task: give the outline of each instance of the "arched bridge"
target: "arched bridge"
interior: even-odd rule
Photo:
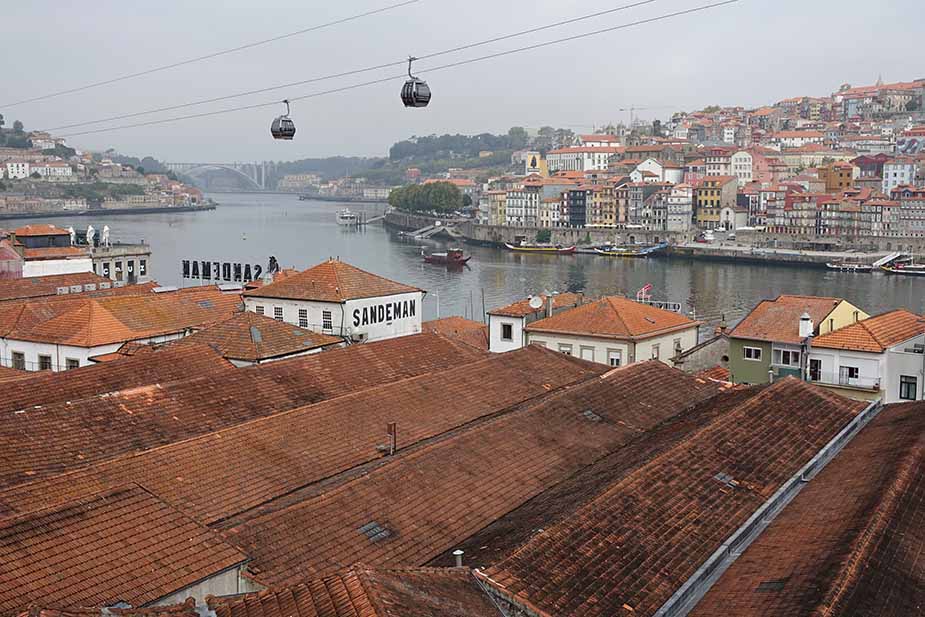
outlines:
[[[266,162],[256,163],[234,163],[163,163],[168,170],[194,178],[210,170],[220,169],[231,172],[245,180],[250,188],[257,190],[265,190],[267,186],[267,175],[269,166]]]

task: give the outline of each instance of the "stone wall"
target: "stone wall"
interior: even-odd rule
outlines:
[[[830,236],[819,236],[792,234],[778,234],[747,230],[737,230],[737,242],[762,247],[773,247],[787,249],[808,249],[813,246],[822,246],[828,243],[832,250],[840,250],[852,249],[865,252],[876,253],[886,253],[896,251],[901,251],[918,253],[925,252],[925,237],[915,238],[880,237],[862,237],[847,239]]]
[[[667,241],[671,243],[687,242],[693,239],[694,233],[684,234],[654,231],[576,228],[550,228],[551,236],[551,244],[567,246],[575,245],[582,246],[591,246],[609,244],[627,244],[631,243],[652,244]],[[523,227],[480,225],[470,222],[457,224],[457,229],[471,242],[482,244],[492,244],[515,243],[519,237],[524,237],[529,242],[534,242],[539,229],[534,227]]]
[[[405,231],[413,231],[434,225],[438,221],[445,225],[459,223],[459,219],[452,217],[435,217],[416,214],[394,210],[389,212],[385,216],[384,225]]]

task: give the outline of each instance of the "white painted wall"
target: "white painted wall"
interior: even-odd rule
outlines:
[[[210,594],[218,597],[250,593],[263,590],[264,587],[241,575],[245,566],[238,566],[207,578],[196,584],[177,591],[155,601],[151,605],[160,606],[182,603],[188,598],[193,597],[199,606],[205,606],[205,598]]]
[[[489,330],[489,350],[493,353],[502,353],[518,349],[525,345],[524,333],[525,319],[521,317],[512,317],[489,314],[488,318]],[[512,340],[508,341],[502,340],[502,324],[507,324],[511,325],[512,335]]]
[[[36,260],[24,261],[23,266],[23,278],[42,276],[88,272],[93,270],[92,258],[88,256],[85,258],[65,259],[57,260]]]
[[[52,371],[60,371],[67,370],[67,359],[75,359],[79,361],[79,366],[86,366],[92,363],[88,358],[117,351],[125,341],[88,348],[68,345],[0,338],[0,362],[4,367],[13,367],[12,352],[22,352],[25,357],[26,369],[32,371],[40,370],[39,355],[51,356]],[[182,331],[159,336],[139,339],[135,339],[134,342],[145,343],[161,343],[182,338],[186,335]]]
[[[388,296],[351,300],[343,304],[328,302],[289,300],[248,296],[244,299],[245,309],[252,312],[259,312],[256,307],[263,307],[263,314],[268,317],[276,318],[275,308],[282,308],[282,321],[318,332],[348,337],[355,335],[362,335],[366,341],[382,340],[421,332],[423,301],[423,292],[412,292]],[[406,316],[394,317],[391,313],[397,303],[403,307],[407,306],[413,313]],[[330,311],[332,319],[332,329],[325,329],[323,321],[324,311]],[[300,324],[299,309],[307,310],[308,325]],[[377,312],[375,320],[371,319],[370,311],[375,308]],[[366,308],[367,323],[363,323],[363,312]]]
[[[527,332],[527,344],[542,344],[555,351],[563,351],[562,346],[571,346],[571,355],[603,364],[608,364],[609,352],[619,351],[621,355],[621,365],[656,359],[672,367],[671,358],[675,356],[675,341],[679,342],[682,352],[697,345],[697,327],[690,328],[635,342],[597,337],[539,332]],[[658,351],[657,358],[655,352],[657,346]]]

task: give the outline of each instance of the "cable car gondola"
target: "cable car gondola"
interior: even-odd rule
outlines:
[[[409,57],[408,74],[410,79],[404,83],[401,93],[401,98],[405,107],[426,107],[430,101],[432,94],[430,89],[426,82],[412,75],[411,70],[412,62],[418,58],[413,57]]]
[[[281,101],[286,104],[287,110],[286,114],[278,117],[273,120],[270,130],[272,137],[279,140],[292,140],[296,132],[296,128],[293,121],[289,118],[290,108],[288,99]]]

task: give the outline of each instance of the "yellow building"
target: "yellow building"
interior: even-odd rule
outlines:
[[[713,230],[720,227],[721,215],[723,207],[734,208],[736,204],[737,180],[736,176],[708,176],[703,178],[701,185],[695,191],[696,213],[695,219],[699,228],[706,230]]]
[[[502,226],[506,224],[506,208],[507,192],[502,190],[496,190],[487,192],[489,215],[489,225],[495,225]]]
[[[822,166],[818,168],[818,174],[820,179],[824,184],[824,190],[827,192],[840,192],[854,188],[854,172],[855,168],[852,164],[841,161],[837,161]]]
[[[617,210],[613,184],[605,184],[603,185],[595,185],[591,194],[588,206],[588,220],[590,225],[601,227],[615,227],[617,222]]]

